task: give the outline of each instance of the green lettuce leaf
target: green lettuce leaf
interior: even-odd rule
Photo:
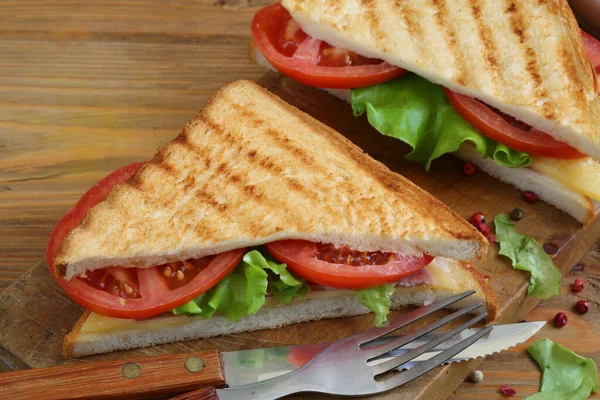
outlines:
[[[537,241],[530,237],[519,234],[511,222],[508,214],[504,213],[496,216],[494,220],[496,231],[497,242],[501,245],[499,253],[511,259],[513,268],[520,270],[529,271],[531,275],[528,290],[528,295],[538,298],[546,299],[554,295],[560,295],[561,276],[560,272],[553,262],[551,257],[545,252],[543,248]]]
[[[378,326],[387,321],[387,316],[390,312],[391,298],[394,292],[394,285],[392,284],[382,286],[354,291],[357,293],[357,294],[361,303],[375,313],[375,325]]]
[[[301,296],[307,293],[310,289],[303,281],[296,278],[286,269],[286,264],[280,264],[268,259],[259,250],[252,250],[244,255],[240,264],[214,287],[190,302],[174,309],[173,314],[199,315],[205,318],[209,318],[216,312],[225,315],[228,319],[236,321],[247,315],[253,315],[264,305],[267,289],[283,303],[287,303],[295,296]]]
[[[488,138],[477,131],[458,114],[450,104],[445,95],[442,87],[413,74],[407,74],[400,78],[377,85],[351,90],[351,103],[354,114],[358,116],[366,112],[370,124],[382,134],[394,137],[410,145],[414,149],[405,157],[409,160],[420,163],[428,170],[432,161],[446,153],[456,151],[463,142],[468,141],[473,143],[483,158],[491,157],[498,165],[514,168],[528,166],[532,160],[528,154],[513,150]]]
[[[526,397],[526,400],[582,400],[588,398],[592,391],[597,392],[599,388],[598,373],[596,365],[592,359],[581,357],[568,349],[548,339],[543,339],[535,342],[527,348],[530,355],[539,365],[543,374],[539,393]]]

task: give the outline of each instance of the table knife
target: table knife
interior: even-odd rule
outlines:
[[[0,398],[20,399],[43,398],[49,400],[55,399],[152,398],[177,394],[208,386],[221,387],[233,387],[261,381],[287,373],[305,364],[329,343],[313,344],[224,352],[212,350],[188,353],[93,363],[80,363],[64,366],[0,373]],[[480,340],[452,358],[449,362],[457,362],[489,355],[509,348],[525,341],[538,331],[546,322],[529,322],[516,324],[498,325]],[[435,355],[483,328],[470,328],[408,364],[402,365],[403,369],[408,368]],[[388,358],[406,351],[432,339],[432,335],[428,335],[402,348],[372,361],[376,363],[384,362]]]

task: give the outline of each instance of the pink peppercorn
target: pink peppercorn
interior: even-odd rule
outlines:
[[[564,326],[567,324],[568,320],[567,316],[564,312],[560,312],[556,314],[554,318],[554,325],[559,328]]]
[[[500,389],[500,392],[505,396],[513,396],[517,394],[516,390],[511,388],[506,385],[502,385]]]
[[[486,222],[485,216],[484,214],[480,212],[476,212],[470,217],[469,221],[473,226],[478,227],[479,227],[479,225],[487,223]]]
[[[490,233],[490,229],[488,224],[482,223],[476,228],[485,236],[486,236]]]
[[[573,292],[581,292],[584,288],[584,281],[580,279],[575,279],[573,286]]]
[[[523,192],[523,197],[526,202],[531,203],[535,203],[537,200],[537,195],[534,193],[530,191],[527,191]]]
[[[584,314],[588,312],[589,308],[589,301],[585,300],[579,300],[576,304],[577,311],[581,314]]]

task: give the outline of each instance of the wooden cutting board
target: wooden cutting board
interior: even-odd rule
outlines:
[[[566,215],[542,202],[526,204],[518,191],[482,173],[469,177],[463,176],[460,162],[448,155],[435,162],[430,172],[426,173],[420,166],[405,162],[402,156],[407,150],[399,141],[380,135],[369,126],[365,118],[354,118],[348,105],[318,90],[302,86],[277,74],[268,73],[258,82],[289,102],[343,133],[375,158],[385,163],[393,170],[401,173],[446,203],[460,215],[467,218],[476,211],[484,212],[490,219],[495,215],[519,207],[525,212],[525,218],[517,224],[519,231],[535,238],[542,243],[553,242],[560,248],[554,260],[565,274],[583,256],[600,235],[600,222],[598,218],[586,229]],[[232,350],[337,340],[372,326],[372,316],[338,319],[301,324],[268,331],[253,332],[90,357],[79,360],[66,360],[61,353],[62,339],[83,311],[67,299],[48,274],[46,264],[42,262],[0,295],[0,360],[9,368],[43,367],[74,362],[121,359],[133,356],[155,355],[204,349]],[[484,274],[488,275],[500,301],[499,323],[521,321],[538,302],[525,296],[528,279],[526,274],[512,269],[506,260],[497,256],[497,245],[493,244],[487,258],[480,266]],[[380,397],[427,400],[447,398],[481,359],[435,369],[426,377],[413,382],[399,390]],[[150,150],[145,158],[153,156]],[[155,119],[160,122],[160,114]]]
[[[74,361],[60,357],[60,342],[81,312],[58,291],[41,263],[20,279],[21,275],[41,258],[51,228],[83,192],[111,170],[130,162],[145,159],[161,144],[175,136],[215,90],[232,79],[258,79],[265,70],[246,60],[251,15],[271,0],[149,0],[109,1],[105,0],[51,1],[22,0],[2,3],[0,21],[0,231],[0,291],[16,280],[16,284],[0,294],[0,370],[36,367],[98,359],[119,359],[134,354],[162,354],[201,348],[235,349],[317,341],[348,335],[372,325],[369,317],[304,324],[279,330],[252,333]],[[405,149],[391,139],[377,138],[364,121],[356,122],[345,106],[316,92],[304,90],[292,96],[301,108],[314,111],[319,118],[350,135],[393,168],[405,170],[410,177],[467,216],[475,209],[491,213],[518,205],[528,212],[518,228],[542,241],[556,233],[563,248],[558,260],[564,269],[578,260],[597,234],[597,226],[582,233],[578,224],[547,205],[524,206],[517,191],[481,174],[469,179],[461,175],[459,162],[447,157],[437,162],[430,175],[418,172],[418,167],[394,163]],[[457,399],[497,399],[499,384],[526,385],[529,393],[535,391],[540,376],[521,348],[490,357],[484,365],[485,381],[473,387],[463,383]],[[600,361],[599,319],[594,307],[583,319],[569,312],[570,324],[560,330],[548,326],[541,337],[551,336],[576,351]],[[534,303],[521,304],[526,279],[503,262],[484,264],[503,304],[502,320],[518,320]],[[445,399],[478,361],[438,370],[389,397],[411,399]],[[555,312],[568,309],[578,297],[564,294],[537,308],[527,319],[550,319]],[[594,268],[585,268],[590,285],[580,296],[590,296],[594,306],[598,304],[598,258]],[[296,88],[282,88],[279,93],[294,92]],[[569,291],[569,278],[563,286],[563,293]],[[270,87],[287,85],[274,80]]]

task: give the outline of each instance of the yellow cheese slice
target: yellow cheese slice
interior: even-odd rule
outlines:
[[[569,160],[565,160],[532,156],[531,168],[561,183],[570,189],[585,196],[587,196],[595,200],[600,200],[600,163],[588,157],[579,159]]]
[[[200,317],[190,317],[183,315],[173,315],[167,314],[145,320],[139,321],[128,319],[122,319],[107,317],[91,312],[81,328],[81,333],[90,334],[136,330],[141,331],[156,331],[167,328],[181,327]],[[403,294],[430,289],[443,289],[458,293],[471,289],[466,278],[460,274],[452,273],[452,269],[449,264],[457,261],[441,258],[437,258],[424,268],[431,277],[432,283],[428,285],[421,285],[413,287],[396,287],[395,294]],[[332,289],[308,292],[303,298],[293,298],[293,301],[303,301],[311,299],[321,299],[348,296],[352,295],[351,291],[347,290]],[[268,298],[262,309],[283,306],[274,298]]]

